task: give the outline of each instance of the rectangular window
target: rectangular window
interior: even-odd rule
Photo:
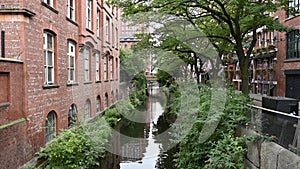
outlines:
[[[84,63],[85,77],[85,81],[90,81],[90,48],[86,48],[85,50],[84,59]]]
[[[262,33],[258,33],[258,46],[261,47],[262,45]]]
[[[98,8],[97,13],[96,23],[97,21],[96,25],[97,23],[97,28],[96,33],[97,37],[100,37],[100,11]]]
[[[294,16],[294,15],[299,13],[300,11],[300,0],[289,0],[289,11],[286,13],[288,13],[288,17]],[[291,12],[292,11],[294,12]]]
[[[112,30],[111,34],[112,38],[111,36],[112,42],[113,43],[111,43],[113,47],[115,44],[115,40],[114,29],[114,25],[112,22],[111,27],[111,32]]]
[[[296,31],[292,31],[288,33],[287,32],[286,43],[286,59],[290,59],[299,58],[299,48],[300,50],[299,45],[300,45],[299,40],[299,30],[294,30]]]
[[[113,58],[111,58],[109,59],[110,71],[110,78],[112,81],[113,77]]]
[[[47,4],[52,7],[53,7],[53,3],[54,5],[53,1],[55,0],[43,0],[43,2]]]
[[[274,45],[275,38],[275,34],[274,29],[271,33],[271,44]]]
[[[99,73],[100,65],[100,55],[97,51],[96,56],[96,81],[99,81],[100,79],[100,71]]]
[[[86,28],[90,29],[91,31],[92,27],[92,0],[87,0],[86,3],[87,3],[86,6],[87,6],[86,9]]]
[[[107,80],[107,58],[105,55],[103,58],[103,79],[106,80]]]
[[[115,47],[118,48],[118,28],[116,26],[115,31],[115,44],[116,42]]]
[[[269,46],[268,45],[269,37],[269,33],[268,32],[264,32],[265,37],[264,41],[265,39],[265,47]]]
[[[54,82],[54,35],[50,33],[46,32],[44,32],[44,84],[53,84]]]
[[[75,21],[75,1],[77,0],[68,0],[67,3],[67,17],[72,20]]]
[[[74,82],[75,80],[75,59],[76,61],[75,52],[75,43],[70,41],[68,43],[68,82]]]
[[[106,17],[105,29],[105,33],[106,41],[109,42],[110,41],[109,37],[109,33],[110,29],[109,31],[110,23],[109,19],[110,18]]]

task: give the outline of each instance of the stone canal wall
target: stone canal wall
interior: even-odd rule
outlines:
[[[247,157],[245,159],[245,169],[300,169],[300,157],[292,152],[273,142],[265,141],[260,140],[262,139],[257,139],[257,140],[250,142],[247,143],[248,149]],[[247,129],[241,133],[255,136],[259,135],[258,134],[251,130]]]

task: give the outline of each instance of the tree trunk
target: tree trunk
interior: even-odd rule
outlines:
[[[246,59],[242,62],[240,62],[240,68],[242,79],[241,77],[242,81],[242,87],[241,85],[242,90],[242,93],[246,95],[248,95],[250,91],[249,88],[249,73],[248,69],[249,69],[248,65],[248,61],[245,61],[250,59]]]

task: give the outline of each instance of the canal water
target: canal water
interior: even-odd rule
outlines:
[[[117,130],[113,136],[112,144],[113,148],[116,153],[109,153],[109,154],[106,160],[106,164],[105,169],[168,169],[170,168],[175,169],[173,158],[176,148],[173,148],[169,150],[165,148],[169,141],[170,137],[163,139],[157,136],[168,129],[169,125],[167,121],[164,117],[164,112],[166,103],[166,99],[164,95],[159,88],[152,88],[144,108],[139,109],[139,111],[135,112],[134,118],[130,117],[125,118],[121,120],[116,130]]]

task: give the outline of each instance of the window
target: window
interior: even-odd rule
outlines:
[[[84,57],[84,63],[85,77],[85,81],[90,81],[90,49],[88,46],[85,50]]]
[[[55,111],[51,111],[48,115],[46,119],[45,129],[46,131],[44,132],[46,132],[45,136],[46,144],[48,143],[55,138],[56,134],[56,115]]]
[[[106,80],[107,80],[107,58],[105,55],[103,58],[103,79]]]
[[[115,79],[118,79],[118,59],[116,57],[115,64]]]
[[[75,53],[75,43],[71,41],[68,41],[68,82],[74,82],[75,80],[75,62],[76,58]]]
[[[96,56],[96,81],[99,81],[100,79],[100,70],[99,72],[100,66],[100,54],[97,52],[95,56]]]
[[[92,29],[92,0],[87,0],[86,3],[87,3],[86,6],[87,6],[86,9],[86,28],[91,29]]]
[[[267,47],[268,46],[269,36],[268,37],[269,33],[268,32],[264,32],[265,37],[264,41],[265,39],[265,47]]]
[[[108,94],[106,92],[104,99],[104,108],[107,108],[108,106]]]
[[[100,96],[97,96],[96,101],[96,113],[99,114],[101,110],[101,103]]]
[[[262,33],[258,33],[258,46],[261,47],[262,45]]]
[[[84,116],[85,119],[88,119],[90,117],[91,107],[91,103],[89,99],[86,101]]]
[[[54,5],[53,0],[43,0],[43,2],[47,4],[52,7],[53,7],[53,3]]]
[[[77,0],[68,0],[67,3],[67,17],[72,20],[75,21],[75,1]]]
[[[105,38],[108,43],[110,41],[109,36],[109,30],[110,24],[109,17],[106,17],[105,28],[105,37],[107,38]]]
[[[274,29],[271,33],[271,44],[274,45],[275,38],[275,34]]]
[[[287,33],[286,44],[287,42],[286,49],[287,47],[286,52],[286,59],[290,59],[299,58],[299,44],[300,46],[299,39],[299,30],[294,30],[296,31],[292,31],[288,33]]]
[[[100,11],[98,8],[97,12],[97,16],[96,20],[97,28],[96,33],[97,37],[100,37]]]
[[[110,78],[112,81],[113,77],[113,58],[111,58],[109,59],[110,71]]]
[[[75,104],[72,104],[69,109],[68,118],[68,125],[69,127],[75,124],[77,120],[77,108]]]
[[[110,100],[111,98],[110,103],[113,104],[114,102],[114,94],[112,90],[111,95],[111,96]]]
[[[111,30],[112,42],[112,46],[115,46],[115,36],[114,25],[112,22],[111,26]]]
[[[288,13],[288,17],[294,16],[295,14],[299,13],[300,9],[300,5],[299,7],[300,3],[300,0],[289,0],[289,9],[290,11]]]
[[[49,84],[53,84],[54,82],[54,36],[53,34],[48,32],[44,32],[44,84],[48,85]]]
[[[119,46],[118,41],[118,28],[116,26],[115,31],[115,43],[116,43],[115,47],[118,48],[118,44]]]

